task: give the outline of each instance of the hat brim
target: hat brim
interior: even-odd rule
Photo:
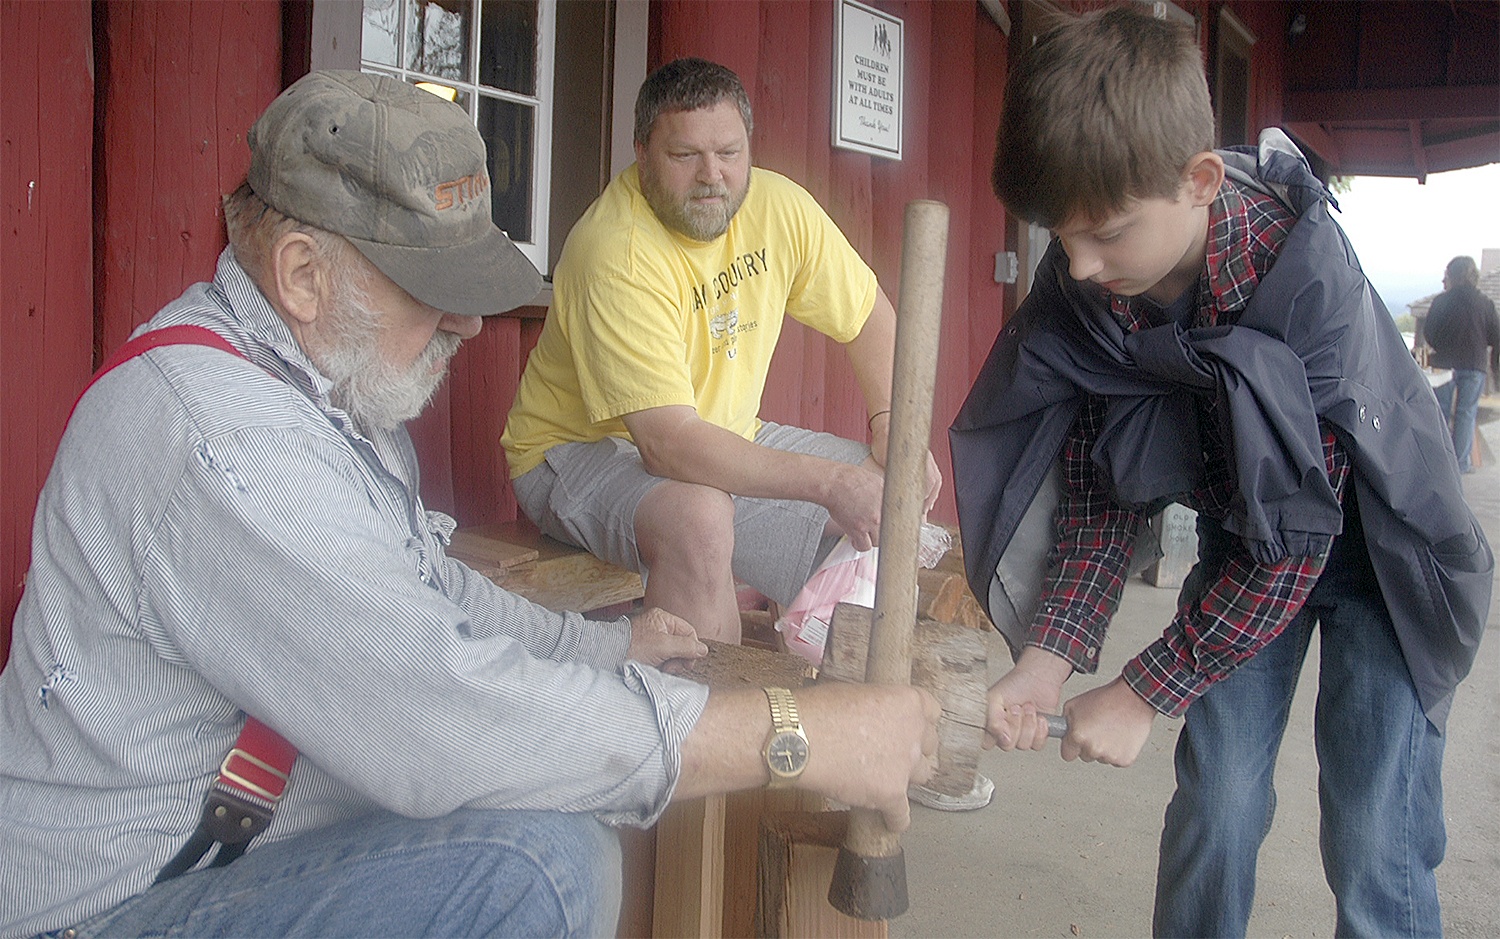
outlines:
[[[485,316],[505,312],[534,300],[542,290],[543,282],[535,267],[497,227],[492,226],[484,236],[466,244],[440,247],[412,247],[379,243],[353,237],[347,238],[375,267],[419,301],[448,313],[472,316]]]

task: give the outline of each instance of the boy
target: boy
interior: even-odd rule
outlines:
[[[1494,557],[1466,505],[1434,398],[1328,209],[1329,195],[1284,134],[1268,130],[1257,149],[1213,151],[1213,118],[1198,48],[1188,30],[1120,7],[1074,20],[1041,39],[1018,63],[1007,87],[993,170],[994,190],[1010,211],[1056,232],[1029,295],[999,338],[951,430],[956,491],[970,582],[1019,657],[989,693],[988,735],[1001,747],[1039,749],[1070,673],[1093,670],[1146,520],[1174,500],[1199,510],[1199,556],[1169,627],[1110,683],[1070,699],[1061,756],[1128,766],[1141,751],[1157,713],[1185,717],[1176,757],[1177,783],[1162,835],[1154,924],[1157,935],[1243,936],[1253,902],[1255,858],[1274,811],[1273,765],[1314,623],[1321,634],[1317,726],[1325,874],[1337,900],[1337,935],[1434,935],[1441,932],[1434,872],[1444,850],[1440,776],[1444,722],[1456,685],[1470,668],[1489,604]]]

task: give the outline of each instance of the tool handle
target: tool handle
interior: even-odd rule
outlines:
[[[1044,714],[1048,727],[1048,736],[1054,738],[1061,738],[1067,735],[1069,727],[1068,718],[1062,715],[1052,714]]]

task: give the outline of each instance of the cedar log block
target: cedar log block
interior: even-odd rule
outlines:
[[[972,628],[919,619],[913,634],[911,684],[931,692],[940,702],[938,768],[927,785],[938,792],[956,796],[968,793],[973,786],[987,717],[987,651],[981,635]],[[869,630],[873,611],[865,607],[841,603],[836,606],[818,680],[861,682],[865,680]]]

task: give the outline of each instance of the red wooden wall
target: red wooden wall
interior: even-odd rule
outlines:
[[[281,14],[279,5],[252,1],[220,3],[99,3],[95,8],[99,82],[95,123],[98,128],[95,209],[98,352],[110,352],[189,284],[211,278],[225,238],[219,197],[242,182],[250,159],[244,135],[255,118],[281,89]]]
[[[0,167],[0,213],[4,213],[0,255],[0,664],[8,655],[11,622],[29,562],[32,514],[72,401],[92,370],[92,305],[90,227],[94,76],[87,2],[30,3],[23,0],[0,1]],[[11,94],[8,89],[44,89],[46,94]]]
[[[192,282],[209,278],[224,238],[219,195],[237,185],[249,163],[243,132],[280,89],[281,7],[273,3],[98,3],[81,0],[2,0],[0,8],[0,204],[5,222],[0,241],[0,603],[0,664],[8,657],[10,626],[29,561],[32,514],[70,407],[100,357]]]

